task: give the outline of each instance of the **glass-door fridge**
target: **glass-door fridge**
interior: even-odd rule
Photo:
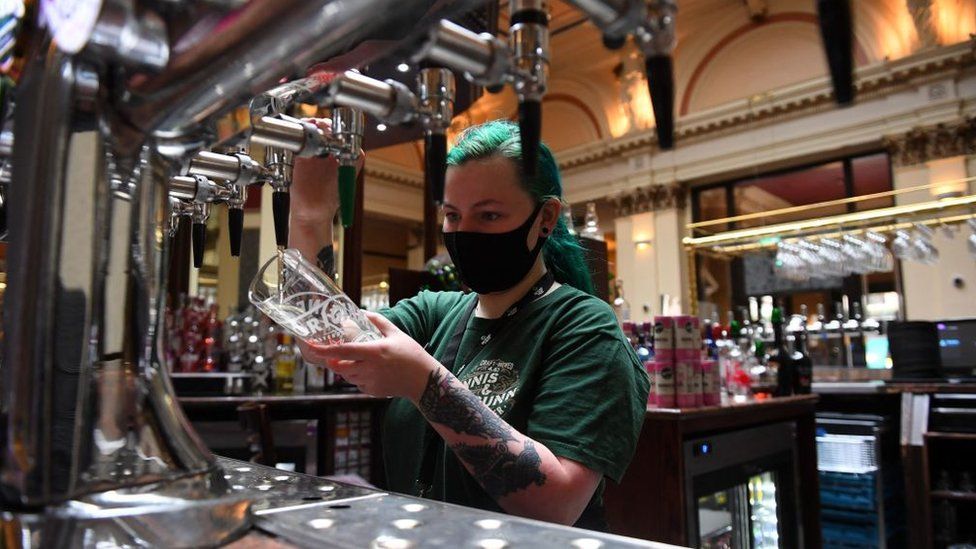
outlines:
[[[800,547],[799,516],[799,503],[796,498],[795,429],[792,423],[782,423],[685,441],[686,493],[689,540],[691,546],[712,549],[763,549]]]

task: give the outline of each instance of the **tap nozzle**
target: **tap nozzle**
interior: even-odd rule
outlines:
[[[446,131],[453,117],[455,94],[455,83],[453,74],[449,69],[443,68],[426,67],[420,70],[417,77],[418,93],[425,132],[425,178],[426,188],[435,203],[443,203],[447,148]]]
[[[497,89],[504,85],[510,78],[512,70],[512,61],[509,49],[505,43],[488,33],[477,34],[461,26],[446,20],[442,20],[429,31],[428,38],[412,58],[416,62],[426,60],[434,65],[452,68],[465,76],[468,80],[491,89]]]
[[[337,141],[338,147],[336,154],[339,163],[338,170],[338,180],[340,204],[340,217],[344,227],[350,227],[354,220],[356,192],[356,167],[360,157],[365,126],[365,119],[362,112],[348,107],[334,107],[332,113],[332,126],[333,138]]]
[[[514,87],[519,103],[519,121],[522,149],[523,171],[526,176],[534,177],[537,172],[539,144],[541,139],[541,101],[547,89],[549,58],[548,0],[511,0],[511,23],[509,37],[509,45],[514,61]]]
[[[647,16],[644,23],[635,32],[635,37],[645,56],[645,66],[660,149],[672,149],[674,142],[674,69],[671,55],[675,45],[675,20],[677,5],[675,0],[647,0]]]
[[[341,74],[330,71],[320,71],[308,75],[308,76],[287,82],[254,97],[250,104],[250,112],[252,121],[265,116],[272,116],[286,113],[288,109],[297,104],[310,101],[316,103],[321,102],[327,94],[329,84]]]

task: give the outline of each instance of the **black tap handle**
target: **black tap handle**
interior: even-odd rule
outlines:
[[[674,82],[673,63],[670,56],[648,56],[645,61],[648,84],[655,119],[656,131],[660,148],[666,150],[673,148],[674,144]]]
[[[5,242],[7,241],[7,219],[6,206],[4,202],[4,206],[0,206],[0,241]]]
[[[290,212],[290,194],[286,191],[274,191],[272,194],[272,206],[277,247],[287,247],[288,243],[289,220]]]
[[[206,224],[194,222],[192,225],[192,231],[191,235],[192,241],[193,266],[198,269],[202,266],[206,241]]]
[[[430,192],[432,198],[435,203],[439,204],[443,202],[446,168],[447,144],[446,135],[438,133],[433,133],[425,135],[425,175],[427,192]]]
[[[352,226],[354,219],[356,204],[356,184],[357,174],[355,165],[340,165],[337,172],[340,203],[340,219],[343,227],[348,228]]]
[[[234,257],[239,257],[241,253],[242,239],[244,220],[244,211],[240,208],[228,208],[228,227],[229,231],[231,255]]]
[[[627,36],[626,34],[622,36],[616,36],[605,34],[602,35],[602,40],[604,47],[610,50],[618,50],[626,44]]]
[[[523,172],[527,177],[534,177],[538,170],[538,159],[541,136],[541,103],[537,101],[524,101],[519,104],[519,122],[521,141]]]
[[[836,102],[841,105],[850,104],[854,100],[853,71],[853,28],[850,4],[848,0],[818,0],[817,5],[821,33],[833,85]]]

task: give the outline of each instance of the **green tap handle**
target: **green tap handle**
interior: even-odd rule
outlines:
[[[338,182],[340,206],[340,212],[342,225],[347,228],[352,225],[355,211],[356,187],[356,169],[355,165],[340,165],[338,168]]]

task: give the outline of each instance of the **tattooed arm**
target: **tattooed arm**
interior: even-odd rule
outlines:
[[[303,358],[313,364],[325,365],[369,395],[404,397],[414,403],[485,491],[509,514],[571,525],[579,518],[600,482],[603,475],[573,460],[556,456],[543,444],[519,432],[497,415],[421,346],[382,315],[366,312],[367,316],[384,336],[380,341],[302,347]]]
[[[426,386],[415,404],[486,492],[508,513],[571,525],[579,518],[600,482],[602,475],[572,460],[557,457],[543,445],[518,432],[489,408],[448,370],[438,364],[429,375]]]

